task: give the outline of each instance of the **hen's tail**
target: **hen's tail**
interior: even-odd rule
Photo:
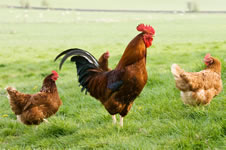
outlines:
[[[8,93],[8,99],[10,99],[10,95],[11,96],[15,95],[16,89],[12,87],[8,86],[10,87],[6,87],[5,89]]]
[[[171,67],[171,71],[173,75],[175,80],[176,86],[179,90],[185,91],[189,89],[190,88],[190,84],[189,86],[187,79],[186,81],[186,72],[182,69],[176,64],[173,64]]]
[[[63,64],[68,57],[73,56],[71,59],[72,62],[75,62],[77,69],[77,74],[79,78],[78,80],[80,84],[82,87],[81,91],[85,90],[86,88],[86,92],[90,90],[87,87],[89,82],[89,78],[94,74],[98,72],[99,64],[95,57],[93,55],[86,51],[81,49],[75,48],[76,49],[72,49],[66,50],[59,54],[55,59],[55,61],[60,57],[64,55],[63,59],[61,60],[59,68],[61,69]]]
[[[5,88],[8,93],[8,97],[11,108],[16,115],[18,115],[22,113],[23,108],[24,104],[24,100],[21,98],[19,93],[15,88],[11,87],[6,87],[8,88]]]
[[[171,69],[171,71],[173,75],[175,80],[178,80],[176,79],[180,78],[180,76],[184,71],[184,70],[180,68],[177,64],[172,64]]]

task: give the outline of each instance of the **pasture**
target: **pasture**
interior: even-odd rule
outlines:
[[[226,122],[225,118],[226,114],[226,41],[226,14],[159,14],[109,13],[48,11],[5,9],[0,9],[0,135],[0,149],[226,149]],[[67,61],[64,65],[62,71],[58,69],[59,61],[53,62],[55,56],[65,49],[76,47],[90,51],[97,59],[106,49],[110,51],[109,67],[114,68],[118,62],[126,46],[138,33],[135,28],[140,23],[151,24],[156,31],[153,44],[148,50],[147,62],[148,82],[141,94],[136,100],[131,110],[124,120],[124,127],[120,129],[119,124],[113,126],[111,117],[100,103],[90,96],[80,92],[77,81],[75,65]],[[27,93],[35,93],[41,88],[43,78],[52,70],[56,70],[60,76],[57,82],[58,90],[63,103],[56,115],[48,119],[50,123],[43,123],[37,128],[21,124],[16,121],[16,117],[11,110],[6,95],[4,88],[8,85],[16,87],[19,91]],[[222,63],[222,76],[224,88],[220,95],[214,98],[209,106],[201,107],[193,107],[185,106],[180,99],[179,90],[177,90],[170,70],[171,64],[176,63],[187,71],[198,71],[204,68],[203,58],[207,52],[220,59]]]

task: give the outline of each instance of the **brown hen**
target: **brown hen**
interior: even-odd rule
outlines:
[[[216,58],[210,56],[210,54],[207,54],[204,59],[205,65],[206,63],[206,68],[203,70],[199,72],[186,72],[180,68],[177,64],[173,64],[171,68],[171,71],[174,77],[176,83],[176,87],[181,91],[181,97],[185,105],[186,104],[195,106],[198,105],[206,105],[210,103],[212,99],[222,91],[221,69],[221,62]]]
[[[17,119],[23,123],[27,125],[37,125],[44,121],[48,121],[45,119],[53,115],[57,112],[59,108],[62,104],[62,102],[58,94],[58,93],[55,81],[59,78],[57,72],[53,71],[52,72],[52,73],[45,78],[43,82],[43,85],[39,93],[33,94],[26,94],[22,93],[11,87],[6,88],[8,95],[9,100],[12,111],[17,115]]]

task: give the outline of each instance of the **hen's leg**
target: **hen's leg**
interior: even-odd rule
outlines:
[[[112,115],[113,123],[114,124],[116,124],[117,120],[116,119],[116,115]]]
[[[120,116],[120,126],[123,127],[123,118],[124,117]]]

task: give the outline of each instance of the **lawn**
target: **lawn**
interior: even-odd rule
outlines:
[[[226,98],[226,25],[226,15],[216,14],[169,14],[165,14],[103,13],[47,11],[0,9],[0,46],[0,149],[162,149],[226,149],[226,122],[225,118]],[[60,72],[58,69],[59,61],[55,62],[53,60],[57,54],[66,49],[76,47],[88,50],[98,58],[104,51],[109,50],[110,54],[109,64],[111,68],[115,67],[129,41],[138,34],[135,28],[140,23],[150,24],[156,29],[153,46],[148,49],[147,64],[148,76],[148,82],[141,94],[136,100],[131,110],[124,120],[124,127],[120,129],[119,124],[113,126],[111,117],[100,103],[90,96],[80,92],[77,81],[75,66],[68,61]],[[52,69],[59,72],[60,77],[57,82],[58,90],[63,103],[56,115],[48,119],[50,123],[42,123],[38,128],[24,125],[17,122],[15,117],[10,108],[4,88],[9,85],[13,86],[26,93],[36,93],[42,85],[42,80]],[[176,88],[170,69],[171,63],[176,63],[188,71],[198,71],[204,68],[203,58],[207,52],[220,59],[222,63],[222,76],[224,88],[220,95],[214,98],[210,105],[205,107],[189,107],[184,105],[180,98],[179,92]]]

